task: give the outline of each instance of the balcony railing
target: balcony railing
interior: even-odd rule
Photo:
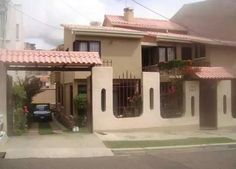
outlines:
[[[165,74],[177,74],[181,72],[180,70],[181,68],[189,66],[194,67],[209,67],[210,65],[210,63],[204,58],[196,58],[198,59],[190,60],[175,60],[167,62],[162,62],[157,64],[145,66],[141,69],[145,72],[159,72]]]

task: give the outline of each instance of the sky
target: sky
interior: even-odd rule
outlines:
[[[38,49],[45,49],[45,50],[54,48],[58,45],[63,44],[63,30],[60,24],[75,24],[88,25],[92,21],[98,21],[102,23],[105,15],[106,14],[123,15],[123,9],[126,7],[130,7],[134,9],[134,13],[135,17],[139,17],[159,19],[164,19],[136,4],[131,0],[11,0],[15,3],[19,3],[22,4],[23,17],[24,27],[24,33],[25,41],[28,42],[35,43]],[[156,11],[169,18],[171,18],[184,4],[188,3],[197,2],[203,0],[135,0],[138,2]]]

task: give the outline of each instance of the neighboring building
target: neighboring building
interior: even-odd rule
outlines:
[[[23,17],[21,12],[22,6],[19,4],[13,4],[11,1],[7,0],[2,0],[0,4],[0,48],[7,49],[16,49],[20,50],[24,49],[24,38],[23,21]],[[8,74],[13,77],[12,78],[13,82],[18,82],[19,79],[24,79],[25,77],[25,72],[23,71],[9,71]]]
[[[192,34],[199,35],[211,38],[226,40],[232,41],[236,41],[236,34],[235,32],[236,24],[235,20],[236,16],[236,4],[235,0],[206,0],[204,1],[186,4],[172,17],[171,21],[187,27]]]
[[[97,85],[91,87],[102,91],[91,91],[97,96],[94,104],[99,106],[92,109],[93,123],[94,130],[125,129],[132,128],[153,127],[183,125],[200,125],[201,128],[216,128],[222,126],[235,124],[234,112],[231,108],[232,101],[231,96],[231,83],[230,79],[235,78],[225,69],[236,67],[235,57],[236,49],[236,42],[219,40],[193,35],[189,34],[188,29],[170,21],[141,18],[135,18],[133,10],[125,7],[124,16],[118,16],[106,15],[102,26],[61,25],[64,27],[64,49],[71,51],[83,51],[98,52],[104,63],[108,68],[101,72],[100,78],[98,73],[92,74],[92,78],[97,78]],[[73,98],[79,94],[87,94],[88,99],[90,96],[90,84],[91,72],[63,72],[56,74],[57,106],[63,106],[63,111],[76,116],[75,109],[73,105]],[[197,72],[193,71],[191,79],[183,79],[183,75],[178,73],[178,70],[174,69],[162,71],[164,65],[169,67],[181,63],[185,63],[190,60],[193,66],[198,66]],[[106,94],[109,98],[108,101],[102,101]],[[207,66],[221,66],[225,68],[213,67],[204,68]],[[204,105],[206,99],[213,100]],[[158,73],[151,74],[154,72],[160,72],[160,82]],[[106,104],[110,104],[106,110]],[[108,67],[112,65],[112,70]],[[107,87],[102,88],[102,84]],[[205,95],[207,90],[209,95]],[[148,107],[147,102],[151,102]],[[160,106],[158,103],[160,97]]]
[[[7,0],[4,0],[1,2],[0,9],[1,7],[0,12],[0,19],[1,27],[0,36],[2,37],[1,44],[1,48],[8,49],[20,49],[20,50],[24,49],[24,38],[23,21],[23,17],[21,12],[18,11],[22,10],[22,6],[19,4],[14,4],[11,2]]]
[[[36,44],[31,43],[27,42],[25,42],[24,45],[24,50],[36,50]]]

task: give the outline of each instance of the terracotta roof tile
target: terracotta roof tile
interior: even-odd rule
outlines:
[[[31,63],[44,64],[67,64],[80,65],[87,64],[85,65],[92,64],[102,64],[102,62],[98,53],[96,52],[74,52],[68,51],[70,52],[64,51],[46,51],[26,50],[7,50],[3,49],[1,50],[0,51],[0,62],[16,64],[27,64]]]
[[[198,78],[203,79],[231,79],[236,78],[224,68],[222,67],[199,67],[198,69],[197,67],[197,72],[195,73]]]
[[[234,41],[228,41],[216,39],[208,38],[199,36],[191,35],[178,34],[170,33],[151,32],[148,32],[146,33],[150,36],[157,37],[157,41],[158,39],[163,40],[163,39],[170,40],[177,40],[189,42],[194,42],[207,44],[218,45],[232,46],[236,46],[236,42]]]
[[[185,28],[179,25],[167,20],[150,19],[146,18],[134,18],[134,20],[129,22],[125,20],[123,16],[110,15],[106,15],[105,18],[109,20],[113,26],[122,26],[136,28],[156,29],[170,30],[181,31],[187,31]]]
[[[101,26],[91,26],[75,24],[61,24],[61,27],[62,25],[65,29],[76,30],[74,31],[78,30],[89,31],[96,32],[94,31],[101,32],[107,32],[112,33],[117,32],[122,33],[126,33],[139,34],[141,35],[145,34],[141,31],[129,29],[113,27]]]

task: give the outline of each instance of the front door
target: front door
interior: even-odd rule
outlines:
[[[217,81],[213,80],[204,80],[200,81],[200,128],[203,129],[216,129],[217,127]]]

